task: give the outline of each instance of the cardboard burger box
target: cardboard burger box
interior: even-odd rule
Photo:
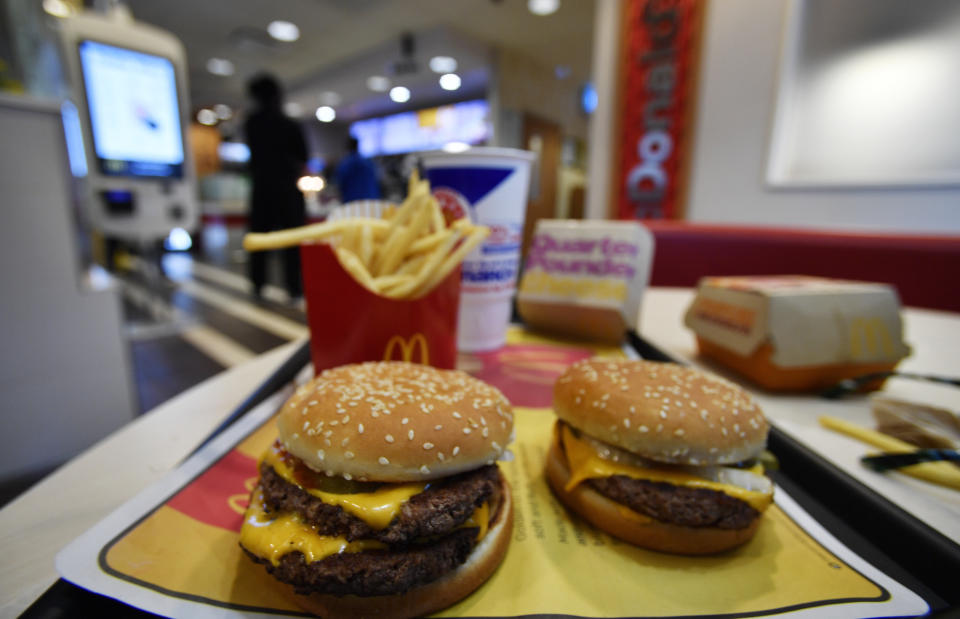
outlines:
[[[767,276],[763,277],[706,277],[699,282],[696,296],[685,316],[685,324],[694,331],[701,354],[734,370],[771,390],[794,391],[824,389],[843,379],[892,369],[911,352],[903,340],[899,298],[895,289],[890,285],[802,276]]]
[[[559,220],[539,220],[526,258],[517,298],[518,312],[528,326],[548,332],[611,344],[621,342],[627,329],[636,329],[642,295],[649,279],[654,247],[653,235],[638,222]]]

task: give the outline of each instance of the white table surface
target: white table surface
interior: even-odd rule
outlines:
[[[213,428],[287,358],[301,342],[292,342],[231,369],[191,389],[132,422],[75,458],[0,511],[0,618],[19,615],[58,578],[53,559],[61,548],[177,465]],[[942,489],[895,474],[883,476],[863,469],[856,460],[868,448],[818,427],[816,417],[825,413],[867,425],[872,423],[868,405],[863,398],[830,403],[813,397],[778,396],[756,393],[772,422],[847,472],[893,500],[951,538],[960,542],[960,492]],[[960,376],[960,315],[920,310],[905,311],[908,341],[915,347],[914,356],[901,364],[902,369]],[[641,334],[666,352],[695,362],[695,343],[691,333],[682,326],[682,315],[693,295],[689,289],[653,289],[647,292],[641,312]],[[885,390],[892,396],[960,408],[960,390],[892,379]]]

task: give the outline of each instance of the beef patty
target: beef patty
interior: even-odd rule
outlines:
[[[745,502],[718,491],[702,488],[675,486],[669,483],[640,480],[620,475],[606,478],[592,479],[587,482],[597,491],[612,500],[627,506],[631,509],[660,521],[690,527],[716,527],[724,529],[743,529],[761,514]]]
[[[428,544],[408,546],[400,549],[372,550],[356,553],[340,553],[312,563],[306,563],[302,553],[294,552],[284,555],[277,566],[246,551],[253,560],[264,565],[275,578],[293,586],[295,591],[302,594],[319,593],[323,594],[369,596],[399,594],[433,581],[456,568],[466,560],[475,545],[478,528],[463,528]]]
[[[468,520],[472,513],[485,502],[490,501],[492,518],[498,503],[501,485],[499,469],[494,465],[485,466],[475,470],[431,483],[425,490],[406,501],[398,514],[385,529],[377,530],[339,507],[324,503],[301,488],[284,480],[269,465],[261,465],[261,485],[266,506],[272,511],[290,511],[299,513],[306,522],[316,527],[319,534],[345,537],[349,540],[372,539],[391,546],[406,544],[418,539],[444,535],[454,530]]]

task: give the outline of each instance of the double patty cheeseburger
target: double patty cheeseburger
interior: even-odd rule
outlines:
[[[769,425],[758,407],[746,392],[726,381],[681,365],[631,360],[592,359],[575,363],[558,379],[554,391],[554,407],[558,418],[545,472],[552,489],[563,503],[599,528],[634,544],[654,550],[684,554],[712,554],[742,544],[754,535],[762,513],[772,502],[773,485],[753,459],[764,449]]]
[[[329,369],[296,392],[278,415],[279,439],[260,460],[260,480],[251,496],[239,542],[248,555],[295,594],[297,604],[322,616],[416,616],[446,607],[468,595],[487,579],[503,559],[511,534],[513,518],[510,488],[494,462],[503,454],[513,429],[511,406],[498,390],[466,374],[402,362],[378,362]]]

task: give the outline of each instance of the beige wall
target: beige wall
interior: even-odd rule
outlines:
[[[496,92],[499,106],[508,114],[512,111],[529,113],[560,124],[566,136],[574,136],[584,140],[587,135],[587,117],[578,108],[578,93],[582,82],[574,76],[559,81],[554,75],[554,67],[544,66],[518,52],[502,49],[497,52]]]
[[[960,232],[960,188],[842,189],[772,189],[765,184],[768,143],[776,93],[780,49],[789,0],[713,0],[708,4],[690,192],[687,213],[690,220],[713,222],[955,234]]]

